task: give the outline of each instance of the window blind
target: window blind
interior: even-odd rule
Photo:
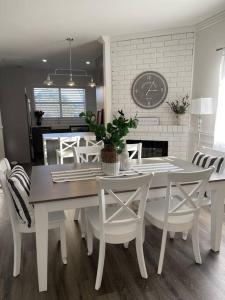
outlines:
[[[41,110],[45,112],[43,118],[68,118],[79,117],[80,113],[85,111],[86,107],[85,93],[85,89],[71,88],[34,88],[34,92],[35,110]]]

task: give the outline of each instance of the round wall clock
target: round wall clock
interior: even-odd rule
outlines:
[[[131,92],[132,97],[135,103],[139,106],[143,108],[150,109],[155,108],[163,103],[167,96],[168,92],[168,85],[164,77],[160,74],[156,72],[152,71],[148,71],[143,73],[142,73],[136,77],[132,85]]]

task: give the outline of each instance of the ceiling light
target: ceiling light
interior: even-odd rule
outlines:
[[[47,59],[42,59],[43,64],[44,63],[47,63]]]
[[[53,79],[52,81],[49,74],[47,77],[47,78],[43,83],[44,85],[51,86],[53,85]]]
[[[95,87],[96,85],[93,80],[92,76],[88,74],[86,70],[80,69],[72,69],[72,49],[71,45],[74,40],[73,38],[67,38],[66,40],[69,44],[69,68],[62,68],[64,69],[58,68],[60,69],[55,69],[55,72],[53,73],[49,73],[46,80],[43,83],[43,84],[48,86],[52,86],[54,83],[52,78],[56,77],[57,76],[69,77],[69,80],[65,82],[65,85],[72,87],[76,86],[76,82],[74,80],[75,77],[80,77],[91,78],[91,81],[86,84],[90,87]],[[91,64],[91,62],[90,61],[86,61],[86,64]],[[47,59],[42,59],[43,62],[47,62]],[[74,72],[77,72],[77,74],[75,73],[74,75]]]
[[[73,81],[72,74],[70,74],[70,78],[69,81],[67,81],[66,85],[70,87],[71,87],[75,86],[75,82]]]
[[[92,76],[90,83],[89,81],[88,86],[94,88],[96,85],[97,84],[93,81],[93,77]]]
[[[92,63],[90,61],[86,61],[86,64],[89,65]]]

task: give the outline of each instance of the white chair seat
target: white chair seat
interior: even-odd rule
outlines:
[[[105,231],[106,242],[119,244],[120,243],[124,243],[124,239],[128,240],[129,241],[135,238],[136,234],[136,225],[134,224],[130,224],[129,222],[129,224],[121,226],[111,226],[107,228],[106,226]],[[85,210],[90,226],[91,225],[95,235],[98,238],[100,238],[100,225],[99,210],[98,206],[93,208],[89,208]],[[118,207],[112,207],[107,207],[106,210],[106,216],[107,218],[111,216],[112,214],[118,210]],[[117,220],[121,220],[130,218],[130,215],[125,211],[124,211],[118,216]]]
[[[165,198],[157,198],[147,203],[145,212],[145,216],[147,220],[154,225],[162,229],[163,229],[164,222],[165,216]],[[187,214],[189,215],[175,216],[169,216],[168,219],[168,226],[171,227],[174,225],[187,225],[188,223],[192,224],[194,216],[193,214]],[[180,201],[179,199],[175,198],[173,198],[173,206],[177,205]],[[190,209],[191,208],[186,205],[182,205],[182,210],[186,209]]]
[[[69,157],[73,157],[74,155],[73,156],[73,151],[70,149],[63,151],[63,157],[65,158]],[[59,149],[56,149],[57,154],[60,158],[61,154],[61,153]]]

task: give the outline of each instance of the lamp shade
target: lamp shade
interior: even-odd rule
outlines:
[[[198,115],[209,115],[214,113],[214,111],[213,98],[198,98],[196,99],[192,99],[191,102],[191,108],[190,110],[191,114]]]

